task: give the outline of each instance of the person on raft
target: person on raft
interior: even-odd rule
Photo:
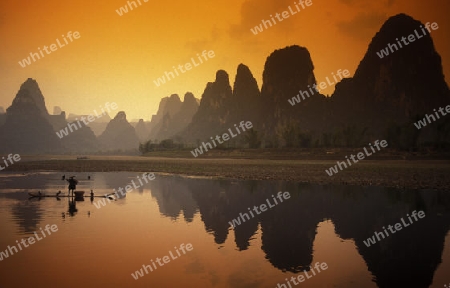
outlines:
[[[72,195],[74,191],[76,188],[76,184],[77,186],[78,182],[75,178],[75,176],[71,176],[70,178],[65,181],[68,181],[69,182],[69,186],[68,187],[69,191],[69,195],[70,195],[70,191],[72,191]]]

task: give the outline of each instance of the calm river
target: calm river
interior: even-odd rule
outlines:
[[[308,185],[277,181],[242,181],[179,177],[156,174],[155,180],[141,186],[136,180],[142,173],[120,172],[112,173],[64,173],[68,176],[75,175],[79,182],[77,189],[88,193],[92,189],[97,197],[127,185],[133,180],[138,188],[131,191],[124,198],[109,202],[102,198],[86,198],[82,201],[72,201],[70,197],[52,198],[28,198],[28,191],[55,194],[60,190],[67,196],[67,183],[61,179],[62,173],[0,174],[0,287],[284,287],[443,287],[450,284],[450,193],[430,191],[403,191],[370,187]],[[94,204],[104,200],[106,205],[98,208]],[[230,225],[233,219],[240,221],[235,228]]]

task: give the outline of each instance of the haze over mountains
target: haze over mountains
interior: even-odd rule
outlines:
[[[7,153],[44,153],[48,152],[73,153],[93,153],[101,151],[136,151],[139,145],[147,140],[158,141],[171,138],[178,142],[192,145],[220,134],[242,121],[252,121],[254,128],[253,135],[259,139],[260,147],[351,147],[360,146],[377,139],[386,139],[391,147],[410,149],[426,143],[448,143],[450,135],[450,117],[442,119],[422,130],[416,129],[412,123],[437,109],[450,104],[450,92],[442,71],[441,59],[434,47],[430,34],[381,59],[375,54],[397,38],[413,33],[422,23],[404,14],[399,14],[388,19],[372,40],[353,77],[344,79],[336,84],[335,91],[330,98],[317,92],[293,106],[287,101],[317,83],[314,73],[314,65],[307,48],[294,45],[274,51],[265,62],[261,91],[249,68],[241,63],[237,68],[235,81],[231,87],[228,72],[221,70],[217,71],[215,81],[207,84],[199,104],[192,93],[185,93],[183,103],[179,96],[174,94],[161,100],[157,114],[153,116],[150,124],[143,121],[131,125],[126,118],[125,112],[121,111],[104,128],[93,131],[93,127],[84,127],[59,140],[55,133],[68,124],[64,111],[57,115],[49,115],[45,106],[45,101],[36,81],[32,79],[25,81],[5,114],[0,115],[0,151]],[[244,137],[237,137],[226,144],[236,147],[249,147]]]

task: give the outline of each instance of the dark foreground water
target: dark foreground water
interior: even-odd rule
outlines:
[[[103,198],[71,202],[70,198],[54,198],[28,199],[27,192],[44,191],[48,193],[66,192],[66,184],[61,179],[61,173],[4,174],[0,175],[0,254],[0,287],[297,287],[444,287],[450,280],[450,193],[427,191],[402,191],[376,188],[304,185],[282,182],[209,180],[157,175],[155,180],[128,193],[126,197],[110,203],[99,209],[93,205]],[[113,188],[123,187],[142,173],[91,173],[89,181],[86,173],[76,173],[80,183],[76,190],[93,191],[98,195],[112,192]],[[399,222],[402,230],[393,233],[368,247],[363,241]],[[250,218],[233,229],[228,223],[246,211]],[[276,205],[272,196],[280,191],[289,192],[290,198]],[[424,211],[425,217],[410,220],[406,217],[414,211]],[[248,207],[273,206],[258,215],[254,209],[250,215]],[[20,240],[34,238],[34,243],[23,241],[29,246],[19,249]],[[144,267],[148,270],[142,270],[142,277],[135,273]]]

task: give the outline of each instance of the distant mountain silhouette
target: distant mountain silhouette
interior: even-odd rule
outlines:
[[[193,116],[192,121],[184,131],[179,135],[183,138],[194,142],[197,139],[202,139],[204,140],[216,135],[231,127],[227,127],[227,123],[230,115],[229,106],[232,96],[232,89],[229,82],[229,77],[226,71],[220,70],[216,72],[216,78],[214,82],[209,82],[206,86],[204,93],[203,93],[197,113]]]
[[[93,122],[89,122],[89,125],[88,125],[96,137],[100,136],[104,131],[105,131],[106,127],[111,120],[111,118],[107,112],[106,112],[100,117],[95,117]],[[74,122],[81,119],[81,117],[83,117],[87,118],[88,115],[80,115],[72,114],[71,112],[67,118],[68,123],[69,122]]]
[[[278,146],[279,139],[288,127],[301,124],[308,129],[319,129],[324,127],[324,122],[306,118],[312,116],[322,118],[326,112],[324,109],[325,97],[320,95],[313,99],[308,99],[308,103],[292,107],[287,100],[297,94],[299,90],[306,90],[316,82],[313,72],[313,66],[309,53],[305,47],[294,46],[274,51],[267,59],[264,70],[262,91],[260,92],[256,81],[248,67],[242,64],[238,66],[233,90],[230,86],[227,73],[220,69],[216,74],[216,82],[208,83],[202,96],[198,111],[194,116],[191,124],[179,135],[191,141],[200,140],[207,140],[211,137],[226,131],[242,121],[251,121],[255,129],[261,132],[260,137],[264,137],[267,146]],[[240,138],[238,142],[242,143],[244,139]],[[308,113],[311,108],[315,109]]]
[[[20,97],[21,97],[25,95],[29,96],[33,101],[38,109],[42,114],[42,115],[47,117],[49,114],[46,107],[44,98],[38,84],[35,79],[29,78],[21,85],[21,86],[19,91],[15,98]]]
[[[105,113],[100,117],[95,117],[93,122],[90,123],[109,123],[111,120],[111,118],[107,112],[103,112]],[[70,113],[67,118],[67,121],[73,122],[71,121],[76,121],[76,118],[81,119],[82,116],[86,117],[89,115],[78,115]]]
[[[238,65],[234,84],[232,89],[227,71],[218,70],[214,82],[207,83],[199,103],[191,93],[186,93],[183,103],[177,94],[161,99],[157,113],[148,124],[139,122],[135,129],[128,123],[124,112],[108,123],[109,116],[101,117],[89,125],[89,129],[73,134],[74,140],[64,139],[60,141],[53,136],[41,137],[49,134],[48,123],[56,132],[79,116],[71,114],[65,120],[65,112],[55,108],[56,115],[49,115],[43,95],[35,80],[30,78],[23,83],[8,113],[0,115],[0,129],[11,138],[0,144],[0,148],[15,147],[15,141],[19,141],[18,148],[25,144],[27,150],[41,152],[41,148],[45,150],[73,151],[77,145],[70,142],[78,142],[92,150],[96,147],[90,130],[99,137],[103,149],[132,149],[137,149],[139,141],[172,139],[192,146],[222,133],[242,121],[251,121],[255,131],[225,142],[224,147],[361,147],[377,139],[387,139],[390,148],[415,150],[424,145],[440,148],[450,147],[450,117],[441,119],[419,131],[413,124],[436,109],[450,104],[450,91],[444,78],[440,55],[436,51],[430,34],[423,35],[422,23],[403,13],[388,19],[372,40],[353,77],[328,85],[335,85],[335,91],[329,98],[312,89],[317,83],[314,73],[314,65],[307,48],[295,45],[276,50],[267,57],[264,67],[261,92],[249,68],[243,64]],[[387,49],[388,45],[397,44],[397,38],[406,37],[419,31],[423,37],[381,57],[380,51]],[[301,94],[306,98],[296,103],[288,101]],[[28,136],[20,136],[18,131],[27,131]],[[119,141],[123,132],[127,137]],[[329,76],[337,71],[329,71]]]
[[[6,113],[3,107],[0,106],[0,128],[3,124],[4,126],[4,124],[6,120]]]
[[[197,112],[199,105],[196,99],[192,93],[189,92],[185,94],[183,103],[181,101],[181,105],[178,109],[178,102],[176,102],[176,105],[171,105],[171,100],[168,101],[165,109],[166,111],[162,119],[159,124],[155,127],[154,131],[156,134],[151,134],[153,139],[157,139],[161,140],[171,138],[186,127],[192,120],[193,115]],[[168,108],[172,106],[173,113],[170,108]]]
[[[166,139],[168,134],[169,134],[168,127],[174,115],[180,111],[182,104],[180,98],[177,94],[173,94],[169,97],[166,97],[161,100],[156,116],[152,118],[151,124],[151,129],[150,134],[148,138],[153,140],[156,139],[161,140]],[[161,139],[160,137],[166,137]]]
[[[66,136],[61,139],[61,142],[63,146],[64,152],[69,153],[84,153],[82,154],[90,153],[94,153],[100,151],[99,141],[90,127],[90,125],[88,126],[83,125],[82,127],[75,131],[70,133]]]
[[[153,135],[154,132],[152,131],[158,130],[154,128],[158,125],[159,125],[163,118],[165,109],[166,109],[167,102],[169,99],[169,97],[165,97],[161,99],[159,105],[157,112],[157,114],[153,115],[152,116],[151,120],[148,126],[148,128]],[[151,134],[150,133],[148,138],[151,138]]]
[[[0,129],[0,151],[8,153],[34,153],[49,152],[53,153],[60,151],[61,145],[57,137],[49,120],[50,118],[46,108],[43,96],[36,81],[30,78],[22,84],[12,104],[7,110],[5,123]]]
[[[105,130],[98,138],[102,150],[110,151],[119,150],[125,151],[128,150],[137,150],[139,146],[139,140],[136,134],[134,127],[127,121],[125,112],[120,111],[108,124]]]
[[[307,48],[294,45],[274,51],[267,59],[264,67],[262,88],[259,96],[257,84],[246,65],[239,65],[233,90],[229,85],[228,74],[222,70],[217,71],[215,83],[208,83],[202,96],[200,106],[189,126],[179,134],[192,143],[196,140],[205,140],[231,127],[235,122],[250,119],[262,138],[263,147],[343,147],[352,147],[366,145],[370,141],[378,139],[388,139],[389,147],[406,148],[416,148],[419,144],[438,141],[450,143],[450,118],[442,120],[422,133],[415,128],[413,123],[438,108],[450,104],[450,92],[444,78],[440,56],[435,50],[432,39],[429,34],[380,59],[377,53],[389,44],[397,43],[396,39],[413,34],[415,30],[420,30],[422,23],[404,14],[399,14],[388,19],[372,40],[364,57],[352,78],[344,78],[340,82],[327,85],[337,85],[332,97],[326,97],[312,88],[317,83],[314,73],[314,66]],[[305,99],[293,105],[288,101],[297,95],[304,95]],[[333,81],[332,76],[336,71],[330,71],[329,76]]]
[[[55,132],[66,127],[65,112],[61,110],[59,115],[50,115],[47,110],[45,105],[45,101],[37,82],[29,77],[21,86],[11,106],[7,109],[7,113],[1,117],[0,124],[4,124],[0,127],[0,151],[8,153],[28,153],[32,154],[37,153],[94,152],[98,151],[97,140],[88,127],[84,127],[69,134],[61,139],[57,137]]]
[[[143,119],[139,119],[138,123],[136,123],[134,129],[135,127],[136,134],[138,137],[140,142],[143,143],[148,140],[149,131],[148,128],[147,124],[145,123]]]

